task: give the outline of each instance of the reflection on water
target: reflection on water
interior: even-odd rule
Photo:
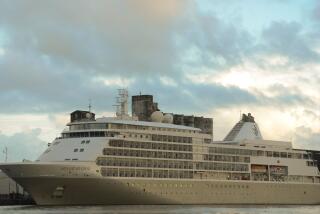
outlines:
[[[3,214],[50,214],[79,214],[83,213],[98,214],[106,213],[115,214],[155,214],[159,213],[168,214],[172,213],[191,214],[253,214],[260,213],[283,214],[320,214],[320,206],[211,206],[201,205],[197,206],[183,205],[153,205],[137,205],[135,206],[4,206],[0,207],[0,213]]]

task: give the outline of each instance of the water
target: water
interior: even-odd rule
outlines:
[[[0,206],[0,214],[80,214],[84,213],[95,214],[101,214],[105,213],[110,214],[181,214],[247,214],[257,214],[261,213],[282,214],[320,214],[320,205],[314,206],[209,206],[201,205],[197,206],[183,205],[168,205],[142,206],[135,206],[50,206]]]

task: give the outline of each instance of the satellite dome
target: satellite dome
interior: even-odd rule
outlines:
[[[86,118],[89,119],[91,118],[91,114],[89,113],[90,112],[86,113]]]
[[[154,122],[162,122],[163,118],[163,113],[159,111],[156,111],[152,113],[151,116],[151,121]]]
[[[161,122],[167,123],[171,123],[169,124],[173,123],[173,115],[171,114],[165,114],[163,118],[163,121]]]

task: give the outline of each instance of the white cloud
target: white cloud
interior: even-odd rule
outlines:
[[[294,138],[294,145],[299,148],[302,149],[313,149],[320,150],[320,128],[315,132],[311,129],[304,126],[301,126],[296,128]]]
[[[107,77],[109,78],[103,77],[93,77],[93,81],[96,82],[98,83],[96,84],[101,84],[101,83],[106,85],[107,86],[112,86],[126,88],[130,86],[134,81],[134,78],[115,77]]]
[[[6,53],[5,49],[0,47],[0,57],[4,56]]]
[[[5,159],[5,155],[1,152],[6,148],[7,148],[8,160],[10,162],[19,162],[23,160],[23,159],[34,160],[42,153],[47,146],[47,143],[39,138],[39,135],[41,131],[40,129],[34,129],[26,132],[22,132],[16,133],[10,136],[4,135],[0,132],[0,150],[2,155],[1,156],[2,161],[6,160]]]
[[[53,140],[53,138],[58,136],[60,132],[57,132],[57,127],[55,121],[53,121],[49,120],[49,118],[47,114],[22,114],[14,115],[0,114],[0,129],[2,134],[7,136],[11,136],[18,133],[27,133],[33,130],[38,129],[41,131],[38,135],[41,140],[49,142]]]
[[[271,66],[284,66],[288,64],[289,62],[289,61],[288,57],[281,55],[274,55],[272,56],[272,55],[267,58],[266,59]]]
[[[173,79],[169,77],[163,76],[159,78],[161,79],[160,80],[163,85],[176,87],[177,86],[178,86],[177,82]]]

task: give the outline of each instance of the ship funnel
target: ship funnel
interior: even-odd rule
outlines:
[[[263,139],[257,123],[255,122],[254,118],[251,114],[251,113],[246,114],[242,114],[242,116],[241,120],[237,123],[235,125],[227,135],[224,139],[224,141],[233,141],[252,140],[261,140]]]

